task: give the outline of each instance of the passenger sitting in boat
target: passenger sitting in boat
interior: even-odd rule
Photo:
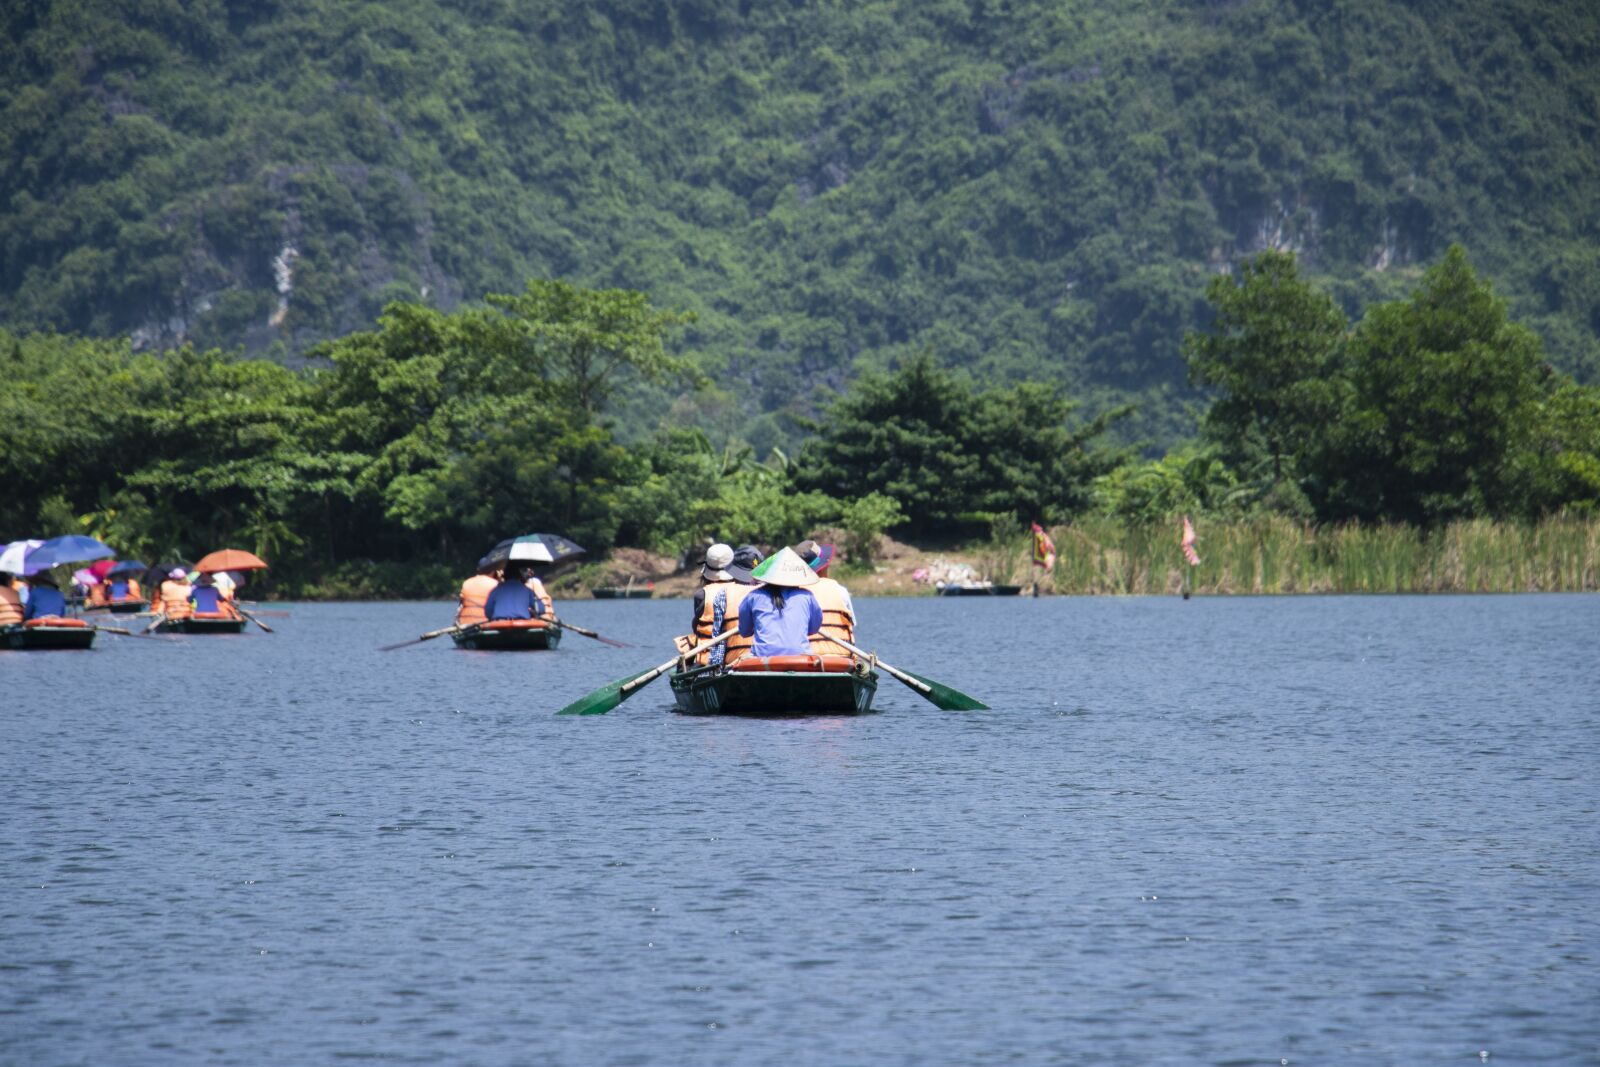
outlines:
[[[543,604],[526,584],[532,570],[526,563],[510,563],[507,568],[504,578],[488,596],[485,606],[485,613],[489,621],[537,618],[543,616]]]
[[[847,588],[827,575],[828,568],[836,554],[833,544],[819,544],[812,540],[805,540],[795,546],[795,551],[818,574],[818,581],[809,590],[818,600],[823,612],[822,637],[811,642],[811,652],[824,655],[850,655],[849,650],[826,638],[835,637],[854,643],[856,618],[852,599]]]
[[[458,596],[458,609],[455,620],[457,626],[477,625],[486,622],[485,606],[490,595],[499,583],[499,567],[485,558],[478,560],[477,572],[463,583]]]
[[[18,590],[13,586],[13,577],[10,573],[0,572],[0,627],[21,624],[25,618],[25,609]]]
[[[816,584],[817,575],[792,548],[785,548],[753,570],[753,578],[761,584],[746,595],[740,603],[738,632],[741,636],[754,638],[753,654],[758,657],[782,655],[805,655],[811,652],[809,636],[818,632],[824,620],[818,600],[805,588]]]
[[[231,604],[224,598],[221,590],[217,587],[215,577],[209,573],[202,573],[198,579],[198,583],[191,588],[188,599],[192,611],[200,613],[221,613],[233,615],[234,611]]]
[[[166,579],[162,581],[152,608],[169,619],[185,619],[191,614],[190,599],[191,588],[184,568],[178,567],[171,570]]]
[[[27,619],[65,615],[67,607],[65,598],[59,590],[54,579],[46,573],[41,573],[33,577],[33,588],[25,613]]]
[[[108,605],[110,601],[109,590],[103,580],[88,585],[85,589],[84,594],[88,607],[103,607]]]
[[[130,578],[125,579],[119,578],[112,581],[110,585],[110,594],[112,602],[116,602],[141,599],[141,590],[137,581]]]
[[[692,631],[689,637],[681,639],[685,651],[725,631],[734,631],[735,635],[713,649],[698,654],[698,663],[717,665],[732,661],[748,653],[752,642],[737,635],[739,606],[754,584],[749,571],[762,561],[761,553],[752,546],[745,546],[736,553],[728,544],[716,543],[707,549],[702,569],[700,587],[696,589],[693,599]]]
[[[526,584],[530,590],[542,605],[544,616],[554,616],[553,601],[542,583],[541,579],[535,575],[534,568],[530,566],[528,578]]]

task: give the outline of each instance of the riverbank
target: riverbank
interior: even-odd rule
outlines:
[[[1600,518],[1557,517],[1534,524],[1463,521],[1428,531],[1394,525],[1314,527],[1277,517],[1230,523],[1198,522],[1200,564],[1188,575],[1196,595],[1259,595],[1264,594],[1593,592],[1600,588]],[[1040,576],[1042,595],[1175,595],[1181,592],[1185,569],[1174,524],[1130,525],[1107,519],[1090,519],[1051,528],[1059,556],[1053,573]],[[846,560],[834,573],[861,595],[902,596],[934,595],[937,581],[970,577],[1032,588],[1029,538],[1021,537],[950,548],[922,547],[886,538],[872,565]],[[283,582],[271,595],[305,600],[451,599],[462,577],[448,566],[355,563],[306,583]],[[654,599],[688,597],[699,582],[697,568],[680,569],[678,559],[623,547],[550,583],[554,595],[566,600],[587,598],[597,586],[650,587]]]

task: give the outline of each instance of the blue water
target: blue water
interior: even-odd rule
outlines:
[[[1600,1063],[1600,655],[1600,597],[1455,598],[862,600],[863,639],[886,658],[987,699],[993,712],[942,713],[886,677],[871,717],[758,720],[678,717],[663,679],[604,718],[554,718],[549,712],[593,687],[667,659],[687,602],[574,602],[567,617],[642,646],[620,651],[572,636],[555,654],[468,654],[439,641],[382,655],[374,647],[447,623],[441,604],[296,605],[271,635],[161,642],[108,639],[92,653],[0,653],[0,1064],[10,1065],[411,1063],[660,1065],[1186,1063]]]

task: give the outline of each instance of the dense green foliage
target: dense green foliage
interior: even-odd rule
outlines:
[[[1172,443],[1191,431],[1179,338],[1205,322],[1204,279],[1263,248],[1295,249],[1349,315],[1404,294],[1451,241],[1466,240],[1557,366],[1592,381],[1600,364],[1600,6],[1552,0],[1519,3],[1271,0],[1150,5],[1040,0],[872,0],[864,3],[601,0],[555,5],[424,0],[39,0],[0,11],[0,324],[103,336],[132,334],[137,348],[237,346],[287,359],[367,325],[396,298],[443,308],[541,276],[638,291],[698,317],[674,342],[723,388],[722,401],[679,411],[708,429],[731,424],[759,449],[793,443],[818,400],[795,379],[837,387],[854,372],[888,368],[918,352],[999,382],[1053,381],[1098,411],[1140,400],[1123,433]],[[649,436],[662,406],[632,403],[626,434]]]
[[[1210,289],[1218,313],[1208,333],[1190,335],[1187,346],[1195,375],[1220,390],[1203,423],[1214,450],[1244,472],[1269,467],[1262,495],[1272,507],[1293,512],[1301,501],[1323,521],[1394,521],[1425,526],[1467,517],[1530,518],[1562,509],[1600,511],[1600,388],[1579,386],[1544,363],[1538,335],[1509,318],[1506,305],[1474,271],[1461,247],[1452,245],[1409,298],[1376,305],[1349,331],[1329,300],[1298,276],[1293,256],[1265,252],[1234,279],[1218,279]]]
[[[375,326],[318,347],[315,365],[296,373],[274,363],[185,348],[159,356],[132,352],[130,345],[0,332],[0,356],[11,388],[0,392],[0,534],[91,532],[130,556],[189,559],[227,543],[267,556],[293,588],[362,593],[435,592],[501,538],[517,532],[558,531],[601,553],[620,542],[677,554],[713,539],[770,544],[793,542],[817,530],[836,529],[853,562],[866,562],[890,526],[937,526],[922,496],[860,476],[817,489],[779,452],[759,463],[748,445],[715,446],[699,429],[671,429],[629,444],[617,439],[611,403],[631,387],[689,373],[684,361],[666,354],[665,340],[684,318],[656,310],[639,293],[540,282],[479,307],[448,313],[416,304],[393,303]],[[978,393],[919,359],[879,389],[934,379],[949,397],[959,434],[952,463],[971,464],[966,480],[943,487],[944,498],[964,509],[991,508],[1027,518],[1037,498],[1063,517],[1087,500],[1089,479],[1111,463],[1085,446],[1106,420],[1069,432],[1066,405],[1041,386]]]

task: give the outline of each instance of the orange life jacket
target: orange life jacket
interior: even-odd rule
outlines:
[[[137,581],[131,578],[127,580],[127,600],[138,600],[142,599],[142,592],[141,587]]]
[[[694,643],[699,644],[718,635],[713,631],[717,598],[722,597],[725,605],[723,610],[722,631],[733,631],[733,635],[724,642],[723,663],[730,664],[750,653],[754,643],[754,637],[742,637],[737,633],[739,608],[744,597],[755,587],[735,582],[713,582],[705,586],[704,605],[700,616],[694,623]],[[703,664],[711,662],[709,650],[697,656],[697,662]]]
[[[110,600],[108,587],[103,583],[98,583],[88,587],[87,603],[92,606],[103,606],[109,604]]]
[[[486,621],[485,606],[488,597],[498,583],[494,577],[487,575],[475,575],[463,582],[459,596],[459,606],[455,621],[458,626],[480,624]]]
[[[161,583],[156,603],[152,604],[153,608],[170,619],[184,619],[190,616],[192,609],[189,599],[193,587],[187,582],[180,582],[168,578]]]
[[[9,586],[0,586],[0,626],[14,625],[24,621],[24,608],[18,591],[14,588]]]
[[[820,577],[817,582],[807,588],[817,600],[822,610],[823,622],[819,633],[824,636],[811,640],[811,649],[814,654],[825,655],[851,655],[848,649],[825,638],[832,635],[854,643],[854,615],[848,608],[844,588],[832,578]]]

